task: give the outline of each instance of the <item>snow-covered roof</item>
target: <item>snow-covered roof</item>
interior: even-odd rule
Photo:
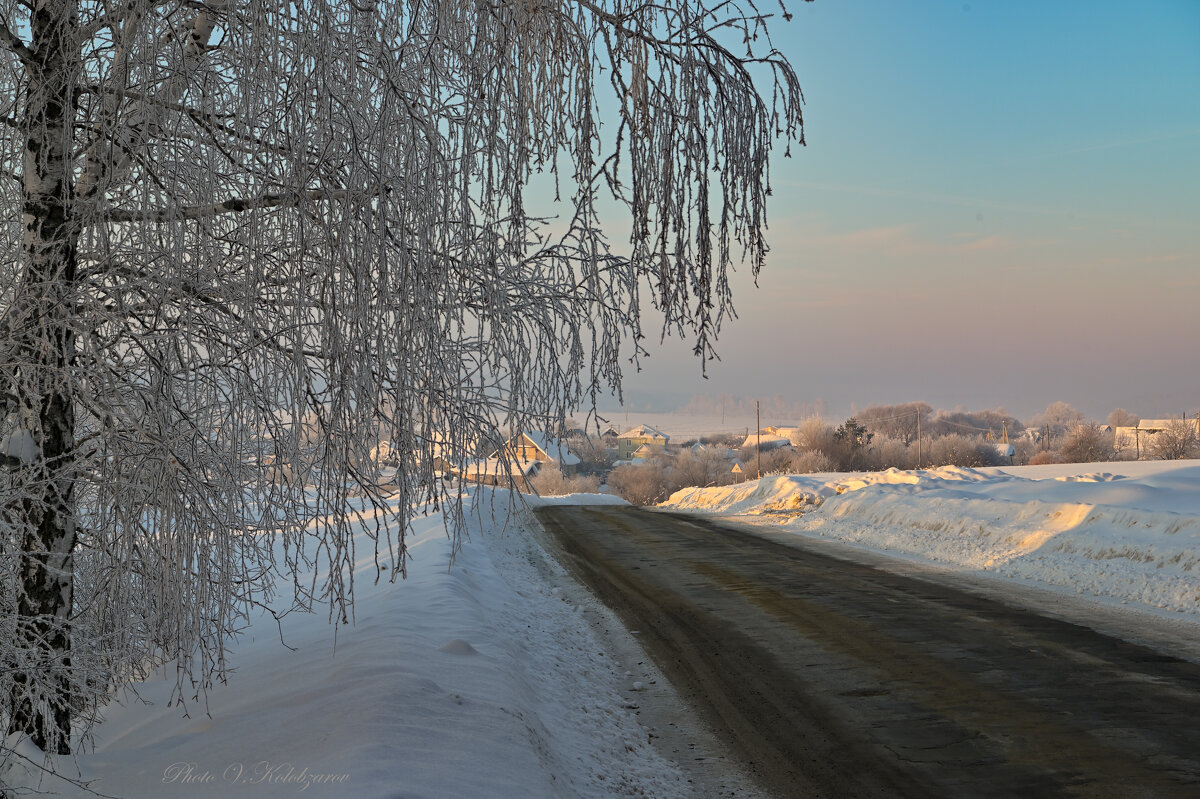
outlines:
[[[765,428],[761,435],[761,448],[764,450],[775,448],[791,444],[790,438],[783,436],[767,433]],[[760,446],[760,436],[756,433],[750,433],[742,444],[742,448]]]
[[[664,441],[669,440],[670,436],[649,425],[642,424],[637,426],[626,432],[621,434],[618,438],[662,438]]]
[[[1179,419],[1143,419],[1136,425],[1136,429],[1144,431],[1160,431],[1165,429],[1173,422],[1182,421]],[[1183,420],[1192,424],[1197,424],[1195,419],[1185,419]]]
[[[543,431],[532,431],[524,434],[527,439],[550,458],[563,465],[576,465],[580,464],[580,459],[569,451],[561,441],[552,438]]]

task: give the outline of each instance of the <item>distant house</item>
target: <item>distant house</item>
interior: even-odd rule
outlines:
[[[790,439],[791,435],[799,429],[798,427],[778,426],[767,426],[762,428],[762,432],[765,434],[770,434],[774,436]]]
[[[558,468],[565,475],[574,475],[581,460],[569,451],[563,443],[552,438],[542,431],[515,434],[507,441],[500,450],[493,452],[489,459],[500,459],[502,449],[510,460],[521,462],[536,462],[540,464],[551,464]]]
[[[617,438],[619,460],[629,460],[633,458],[635,452],[644,445],[650,448],[651,452],[661,453],[665,451],[669,441],[669,436],[648,425],[640,425],[622,434]]]
[[[652,457],[657,454],[661,453],[663,449],[651,447],[649,444],[641,444],[631,455],[632,460],[640,460]]]
[[[1178,419],[1144,419],[1134,426],[1117,426],[1114,431],[1114,446],[1116,451],[1133,450],[1140,455],[1145,452],[1147,444],[1155,435],[1163,431],[1172,422],[1178,422]],[[1189,419],[1185,420],[1196,426],[1196,434],[1200,437],[1200,420]]]
[[[768,427],[763,429],[758,433],[749,433],[742,445],[743,449],[749,447],[760,447],[764,451],[791,445],[790,432],[793,428],[782,428]],[[785,429],[790,433],[782,436],[779,431]]]

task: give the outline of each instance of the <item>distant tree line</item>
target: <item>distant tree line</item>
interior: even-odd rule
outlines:
[[[1160,432],[1145,437],[1139,451],[1117,450],[1114,429],[1138,425],[1138,416],[1118,407],[1103,424],[1093,421],[1067,403],[1057,401],[1024,422],[1001,408],[977,411],[939,410],[922,401],[891,405],[874,405],[835,425],[813,414],[791,430],[785,447],[773,435],[770,448],[764,443],[761,453],[744,435],[712,435],[698,439],[706,448],[691,450],[694,441],[632,464],[614,464],[614,452],[600,439],[586,436],[572,441],[571,448],[581,459],[580,471],[590,475],[586,482],[541,475],[534,483],[542,493],[567,493],[572,490],[590,490],[603,477],[609,491],[639,505],[657,504],[684,487],[724,485],[762,475],[930,468],[948,466],[975,468],[995,466],[1093,462],[1148,458],[1174,459],[1200,456],[1195,419],[1175,419]]]

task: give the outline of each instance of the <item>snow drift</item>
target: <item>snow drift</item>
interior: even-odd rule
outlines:
[[[850,544],[954,567],[1039,583],[1054,588],[1200,616],[1200,467],[1194,460],[1171,463],[1117,463],[1080,466],[1030,467],[979,470],[950,467],[926,470],[830,475],[773,476],[735,486],[681,490],[668,499],[664,508],[737,516],[778,525],[795,533],[832,538]]]

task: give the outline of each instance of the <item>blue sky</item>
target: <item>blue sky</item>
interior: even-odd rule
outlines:
[[[942,407],[1003,407],[1027,416],[1061,399],[1100,419],[1118,405],[1149,418],[1200,409],[1200,3],[1193,0],[1121,2],[819,0],[788,5],[795,18],[772,27],[775,42],[797,68],[805,94],[806,147],[774,163],[769,262],[756,288],[744,273],[734,283],[739,319],[726,327],[707,381],[686,346],[667,343],[628,382],[630,404],[672,409],[693,394],[785,395],[803,403],[823,398],[834,415],[871,404],[923,400]]]

